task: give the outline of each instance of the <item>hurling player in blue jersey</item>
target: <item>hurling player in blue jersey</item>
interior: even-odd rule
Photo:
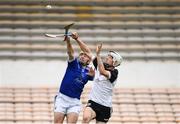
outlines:
[[[67,37],[65,43],[66,41],[67,46],[67,50],[68,58],[67,66],[65,74],[60,86],[58,95],[56,95],[54,103],[54,123],[63,123],[65,117],[66,117],[67,123],[76,123],[78,119],[78,116],[81,110],[81,106],[80,97],[83,90],[84,86],[88,81],[89,80],[93,80],[94,76],[95,73],[93,69],[88,66],[91,61],[91,53],[90,49],[86,46],[79,37],[77,33],[72,33],[72,36],[71,36],[77,43],[82,51],[82,53],[81,51],[78,57],[75,57],[74,55],[74,51],[72,46],[70,42],[70,37]]]

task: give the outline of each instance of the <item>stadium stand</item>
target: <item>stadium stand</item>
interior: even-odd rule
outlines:
[[[180,88],[167,88],[161,89],[157,88],[153,89],[147,88],[115,88],[113,98],[113,113],[109,123],[116,124],[114,123],[123,124],[180,124],[180,98],[179,100],[180,92]],[[1,87],[0,90],[0,124],[8,123],[8,124],[17,122],[17,124],[22,123],[26,124],[27,123],[53,123],[53,101],[54,97],[57,92],[57,88],[13,88]],[[83,92],[81,99],[84,107],[88,99],[88,95],[91,87],[86,87]],[[82,111],[78,120],[79,124],[82,120]]]
[[[63,27],[70,23],[75,22],[75,25],[71,31],[77,31],[85,42],[94,50],[97,42],[103,42],[104,46],[103,55],[110,50],[115,50],[120,52],[124,58],[128,60],[141,59],[152,60],[150,59],[163,60],[180,60],[180,39],[179,35],[180,31],[180,0],[120,0],[95,0],[91,1],[87,0],[55,0],[51,1],[37,0],[1,0],[0,3],[0,59],[61,59],[66,57],[64,42],[61,42],[61,38],[53,39],[44,37],[44,33],[64,33]],[[53,8],[47,8],[46,5],[51,5]],[[77,50],[78,46],[74,46]]]

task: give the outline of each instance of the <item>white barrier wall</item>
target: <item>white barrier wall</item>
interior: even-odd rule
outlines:
[[[65,61],[43,61],[38,60],[32,61],[26,61],[20,60],[16,61],[6,60],[1,60],[0,63],[0,86],[5,86],[9,87],[13,86],[20,87],[57,87],[59,86],[65,72],[66,67],[67,65]],[[134,61],[128,62],[130,61],[124,61],[122,65],[118,68],[119,70],[119,75],[117,85],[119,87],[148,87],[146,88],[153,87],[180,87],[180,62],[174,61]]]

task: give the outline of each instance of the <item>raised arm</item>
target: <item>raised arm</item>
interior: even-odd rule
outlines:
[[[88,53],[90,55],[91,55],[92,58],[92,53],[89,47],[80,39],[78,34],[75,32],[73,32],[71,37],[75,40],[77,41],[75,42],[77,42],[79,46],[82,51]]]
[[[100,74],[106,76],[104,77],[109,78],[110,76],[110,71],[105,70],[103,63],[101,59],[100,53],[102,46],[102,44],[101,44],[97,46],[96,50],[96,54],[98,67]]]
[[[67,37],[65,43],[66,41],[67,47],[67,53],[69,58],[69,62],[70,61],[74,59],[74,50],[70,42],[70,37]]]

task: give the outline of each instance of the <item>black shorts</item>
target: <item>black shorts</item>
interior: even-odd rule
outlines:
[[[112,109],[111,107],[107,107],[99,104],[91,100],[89,100],[87,106],[85,107],[89,107],[93,109],[96,114],[96,118],[95,116],[96,121],[104,122],[108,122],[109,118],[111,117]]]

